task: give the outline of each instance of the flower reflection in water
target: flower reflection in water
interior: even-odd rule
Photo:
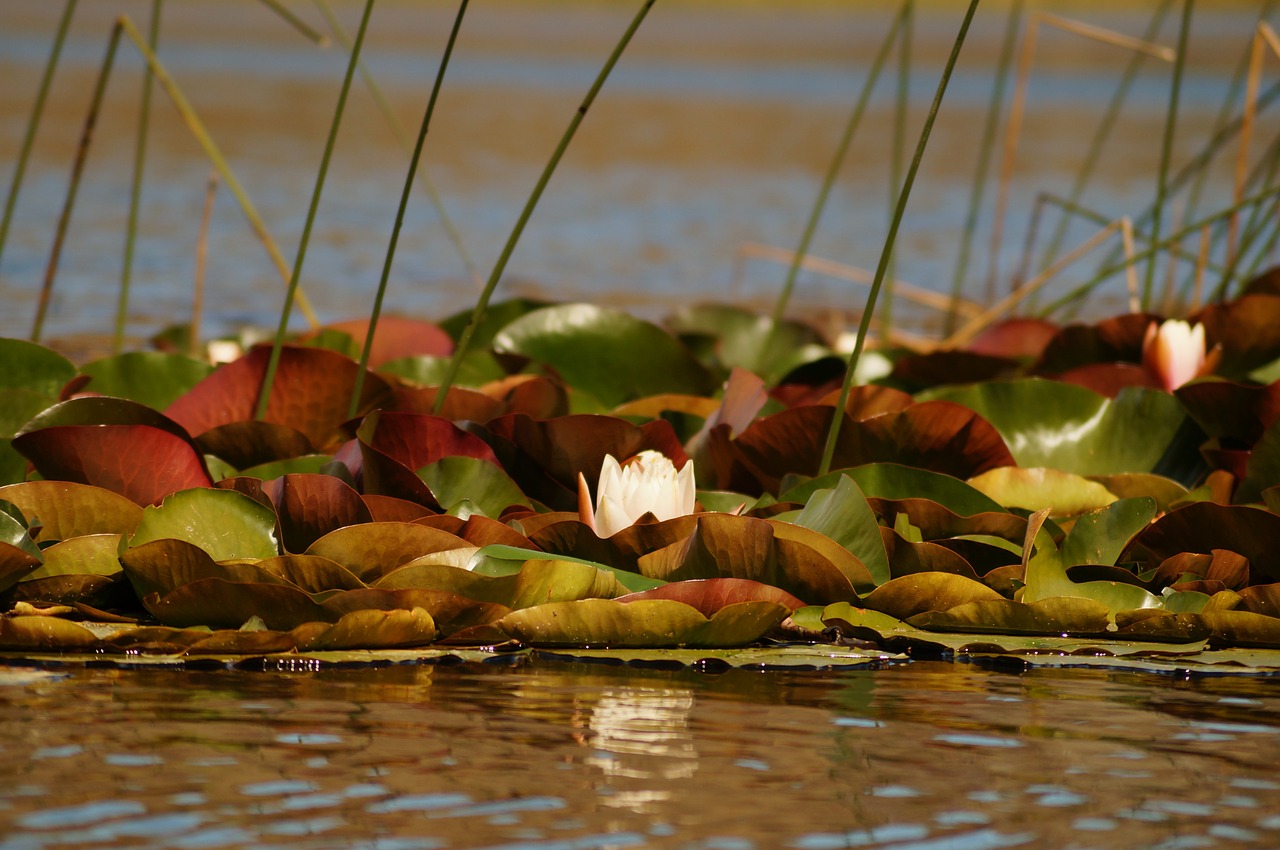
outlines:
[[[690,690],[655,687],[622,687],[604,690],[587,715],[582,743],[595,751],[585,762],[599,769],[608,779],[622,779],[625,787],[614,789],[611,795],[601,797],[602,805],[639,812],[671,798],[671,791],[662,787],[667,781],[690,778],[698,771],[698,751],[688,721],[696,699]],[[636,785],[624,780],[641,780]]]

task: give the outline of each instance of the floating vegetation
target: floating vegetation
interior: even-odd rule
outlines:
[[[51,259],[32,341],[0,340],[0,652],[33,658],[99,656],[170,663],[255,658],[263,664],[567,658],[659,665],[832,667],[892,663],[920,656],[1207,671],[1280,671],[1280,276],[1274,271],[1237,279],[1268,251],[1259,222],[1237,227],[1237,213],[1275,202],[1274,174],[1239,167],[1231,208],[1169,227],[1161,212],[1190,178],[1170,163],[1192,2],[1185,1],[1177,50],[1036,14],[1030,21],[1003,172],[1009,175],[1036,28],[1044,23],[1171,61],[1174,71],[1154,205],[1147,216],[1102,216],[1079,207],[1079,185],[1061,209],[1090,218],[1101,231],[1060,259],[1057,234],[1033,277],[987,307],[959,302],[973,225],[968,223],[953,298],[940,297],[949,336],[909,346],[868,345],[878,295],[892,296],[894,239],[977,2],[970,2],[900,187],[870,293],[852,342],[783,315],[825,201],[891,46],[908,56],[913,3],[902,4],[842,137],[770,316],[725,303],[682,307],[660,322],[594,304],[491,300],[542,191],[654,0],[642,3],[552,153],[473,309],[436,321],[380,315],[396,243],[445,68],[467,4],[462,2],[421,126],[375,302],[368,317],[287,334],[308,238],[374,0],[366,0],[294,267],[277,266],[290,285],[274,344],[238,347],[219,364],[177,352],[124,352],[79,365],[37,343],[58,257]],[[1011,312],[1086,251],[1119,234],[1125,258],[1105,261],[1130,278],[1130,311],[1090,323]],[[116,24],[75,169],[77,178],[120,34],[137,45],[274,255],[279,254],[180,91],[130,22]],[[1156,311],[1153,274],[1163,252],[1172,269],[1187,236],[1201,237],[1193,307]],[[1246,151],[1258,109],[1261,50],[1277,43],[1268,26],[1254,40],[1246,110],[1214,136],[1201,167],[1234,131]],[[1021,3],[1013,5],[987,137],[993,141]],[[1210,264],[1207,238],[1216,226],[1230,256]],[[1220,297],[1198,306],[1206,273]],[[57,231],[60,244],[75,196],[74,181]],[[1084,299],[1106,271],[1069,297]]]

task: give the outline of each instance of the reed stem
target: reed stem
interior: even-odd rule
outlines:
[[[903,1],[873,61],[855,105],[848,118],[802,232],[800,241],[791,259],[784,282],[772,312],[770,330],[759,354],[762,359],[771,351],[777,331],[782,321],[799,273],[805,262],[813,237],[852,140],[897,36],[906,21],[910,0]]]
[[[588,92],[579,106],[542,172],[513,229],[493,269],[450,358],[433,406],[433,412],[439,415],[478,325],[484,318],[489,301],[500,280],[512,253],[531,215],[557,166],[581,123],[609,75],[656,0],[645,0],[601,69]]]
[[[445,206],[442,196],[425,168],[418,168],[418,178],[436,213],[446,237],[457,254],[467,276],[473,283],[478,291],[483,288],[484,281],[466,247],[459,232]],[[397,141],[406,154],[412,154],[413,144],[378,83],[363,61],[358,66],[361,77]],[[314,0],[339,44],[349,53],[351,44],[349,35],[332,11],[327,0]]]
[[[1017,35],[1025,0],[1015,0],[1010,6],[994,83],[979,150],[979,160],[974,172],[957,260],[952,279],[951,296],[953,305],[960,303],[979,217],[996,134],[1001,116],[1005,91],[1017,41]],[[944,325],[944,337],[954,332],[958,317],[954,306],[947,313]]]
[[[890,153],[889,203],[888,214],[892,217],[896,199],[894,194],[901,182],[906,135],[906,126],[909,104],[909,86],[911,66],[911,43],[913,38],[914,10],[914,0],[906,0],[904,7],[904,21],[899,41],[899,49],[892,139]],[[894,284],[896,278],[894,257],[891,253],[886,275],[885,292],[879,320],[885,328],[893,328]]]
[[[357,414],[364,383],[364,376],[370,360],[376,330],[402,225],[431,120],[449,61],[468,5],[468,0],[461,0],[434,82],[411,157],[370,318],[361,358],[348,408],[348,418],[354,418]]]
[[[321,48],[326,48],[329,44],[327,37],[317,31],[292,12],[277,0],[258,0],[305,37]]]
[[[113,342],[113,353],[118,354],[122,352],[130,290],[143,178],[145,166],[154,74],[150,67],[144,63],[144,75],[139,112],[132,182],[125,240],[121,279]],[[152,0],[148,38],[149,47],[154,53],[158,44],[162,0]]]
[[[344,110],[351,83],[359,57],[371,13],[375,0],[366,0],[355,42],[353,46],[327,138],[304,225],[272,348],[255,411],[255,419],[261,420],[265,417],[287,330],[311,234]]]
[[[64,8],[48,59],[45,66],[37,92],[36,98],[29,116],[5,204],[3,216],[0,220],[0,258],[2,258],[16,202],[26,171],[37,130],[41,120],[46,99],[72,17],[78,0],[68,0]]]
[[[199,357],[199,351],[206,276],[208,238],[219,179],[218,172],[214,169],[209,175],[196,246],[192,314],[188,337],[188,354],[192,357]]]
[[[1142,50],[1135,50],[1125,68],[1105,112],[1096,129],[1085,157],[1075,176],[1068,198],[1073,204],[1078,202],[1089,182],[1138,72],[1150,54]],[[1059,222],[1043,255],[1040,267],[1041,272],[1054,262],[1065,238],[1069,220],[1064,216]],[[1153,14],[1142,37],[1143,42],[1152,42],[1157,35],[1172,5],[1173,0],[1163,0]]]
[[[935,95],[926,118],[898,200],[874,279],[862,316],[853,348],[849,356],[846,371],[831,423],[818,472],[819,476],[829,472],[859,358],[862,351],[873,314],[876,300],[887,270],[888,264],[905,209],[937,115],[966,36],[980,0],[971,0],[941,76]]]
[[[65,237],[83,173],[88,153],[119,43],[122,26],[118,21],[112,28],[104,58],[101,65],[73,164],[67,193],[57,225],[32,327],[31,341],[38,343],[41,338]]]
[[[1170,94],[1170,99],[1164,129],[1151,228],[1152,242],[1159,242],[1163,207],[1167,196],[1167,180],[1174,139],[1183,73],[1185,68],[1187,44],[1195,0],[1184,0]],[[1153,253],[1147,262],[1142,292],[1141,305],[1144,310],[1148,309],[1151,301],[1157,257]]]

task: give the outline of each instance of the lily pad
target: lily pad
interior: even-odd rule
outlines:
[[[306,554],[322,556],[338,563],[366,582],[371,582],[400,566],[426,554],[468,547],[467,541],[443,531],[412,523],[396,522],[370,522],[338,529],[320,538],[307,550]]]
[[[359,610],[346,614],[316,638],[300,648],[304,651],[326,651],[350,649],[376,649],[420,646],[432,642],[437,634],[435,623],[429,612],[422,608],[408,610]]]
[[[121,572],[119,557],[121,534],[87,534],[60,541],[42,551],[43,562],[39,568],[25,577],[30,580],[66,575],[87,575],[110,576]]]
[[[515,483],[496,464],[470,457],[446,457],[418,469],[417,474],[428,486],[441,507],[453,513],[464,507],[467,514],[478,514],[495,519],[511,506],[532,507],[530,502]]]
[[[492,340],[497,352],[522,355],[556,370],[574,390],[588,393],[606,407],[615,407],[625,401],[662,393],[708,394],[714,388],[711,376],[675,338],[656,326],[622,312],[585,303],[556,305],[529,313],[508,324]]]
[[[819,489],[834,487],[841,476],[848,476],[856,483],[868,498],[894,499],[920,498],[935,501],[961,517],[987,512],[1005,512],[1004,507],[967,483],[953,476],[914,467],[891,463],[873,463],[838,471],[791,486],[780,495],[779,501],[807,502],[810,496]]]
[[[533,646],[632,647],[722,647],[744,646],[758,640],[782,622],[789,612],[786,607],[772,602],[746,602],[727,605],[709,619],[685,603],[662,599],[622,603],[615,600],[590,599],[571,602],[551,603],[513,612],[496,623],[498,627],[520,641]]]
[[[0,488],[0,499],[17,505],[30,522],[40,525],[35,537],[37,542],[44,543],[92,534],[133,534],[144,513],[142,507],[121,495],[99,487],[62,481],[31,481]]]
[[[491,576],[452,566],[412,562],[389,573],[377,581],[376,586],[382,588],[418,588],[448,591],[475,600],[500,604],[514,610],[550,602],[570,601],[589,598],[617,598],[629,592],[612,573],[597,569],[588,564],[558,559],[553,560],[531,559],[524,562],[516,573],[498,576]]]
[[[1186,415],[1176,398],[1164,392],[1133,387],[1110,399],[1083,388],[1059,382],[1036,379],[1022,379],[956,388],[942,388],[925,393],[922,397],[952,401],[973,409],[993,424],[1005,440],[1018,466],[1051,468],[1081,476],[1152,471],[1180,481],[1189,463],[1188,454],[1198,461],[1199,438],[1180,430]]]
[[[202,549],[215,561],[243,558],[270,558],[280,553],[276,533],[276,517],[271,511],[252,499],[236,491],[199,488],[181,491],[166,497],[160,506],[146,509],[135,533],[128,542],[131,548],[152,541],[170,538],[189,542]]]
[[[214,369],[209,363],[179,354],[137,351],[125,353],[93,361],[82,366],[80,371],[91,378],[87,388],[91,392],[135,401],[157,410],[162,410],[209,375]]]
[[[1004,599],[997,592],[979,582],[964,576],[940,572],[923,572],[892,579],[861,598],[861,605],[903,621],[919,613],[945,611],[967,603],[1000,600]]]
[[[875,583],[881,584],[890,579],[889,561],[881,535],[879,525],[866,497],[851,477],[842,475],[833,489],[816,491],[809,499],[805,507],[794,520],[796,524],[819,532],[841,544],[859,559],[866,567]]]
[[[1104,507],[1116,501],[1116,497],[1101,485],[1074,474],[1046,468],[1004,467],[985,472],[968,480],[969,484],[1004,506],[1020,508],[1030,511],[1049,509],[1051,516],[1062,517],[1071,516]]]

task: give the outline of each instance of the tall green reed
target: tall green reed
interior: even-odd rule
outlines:
[[[30,337],[32,342],[40,342],[67,230],[75,203],[92,139],[119,44],[122,28],[121,22],[117,22],[112,28],[107,47],[95,84],[73,165],[67,193],[55,230],[54,238],[39,297]]]
[[[285,298],[255,411],[255,419],[260,420],[265,417],[284,344],[314,222],[325,183],[337,136],[345,109],[346,102],[375,0],[366,0],[355,41],[352,48],[320,164]]]
[[[402,225],[426,138],[442,84],[468,4],[468,0],[461,0],[424,113],[410,162],[370,316],[357,374],[349,404],[348,417],[355,418],[363,389],[364,375],[369,363],[377,326]]]
[[[113,341],[113,353],[119,354],[123,347],[135,248],[148,137],[154,74],[149,65],[144,65],[144,73],[139,110],[136,143],[120,285]],[[152,0],[148,38],[148,47],[154,53],[158,45],[162,0]]]
[[[78,0],[68,0],[64,7],[50,52],[44,68],[35,99],[28,119],[5,203],[3,214],[0,218],[0,258],[2,258],[16,203],[23,181],[52,80],[60,59],[61,52]]]
[[[823,475],[829,472],[857,367],[874,312],[876,300],[883,283],[901,221],[935,121],[956,63],[980,0],[971,0],[968,7],[944,69],[924,124],[897,203],[859,326],[854,347],[848,358],[846,370],[826,440],[818,474]]]
[[[513,228],[457,342],[454,352],[447,365],[433,405],[433,412],[440,413],[476,330],[485,316],[490,299],[498,284],[513,251],[544,190],[577,130],[614,67],[656,0],[645,0],[603,66],[574,115],[547,163]]]

